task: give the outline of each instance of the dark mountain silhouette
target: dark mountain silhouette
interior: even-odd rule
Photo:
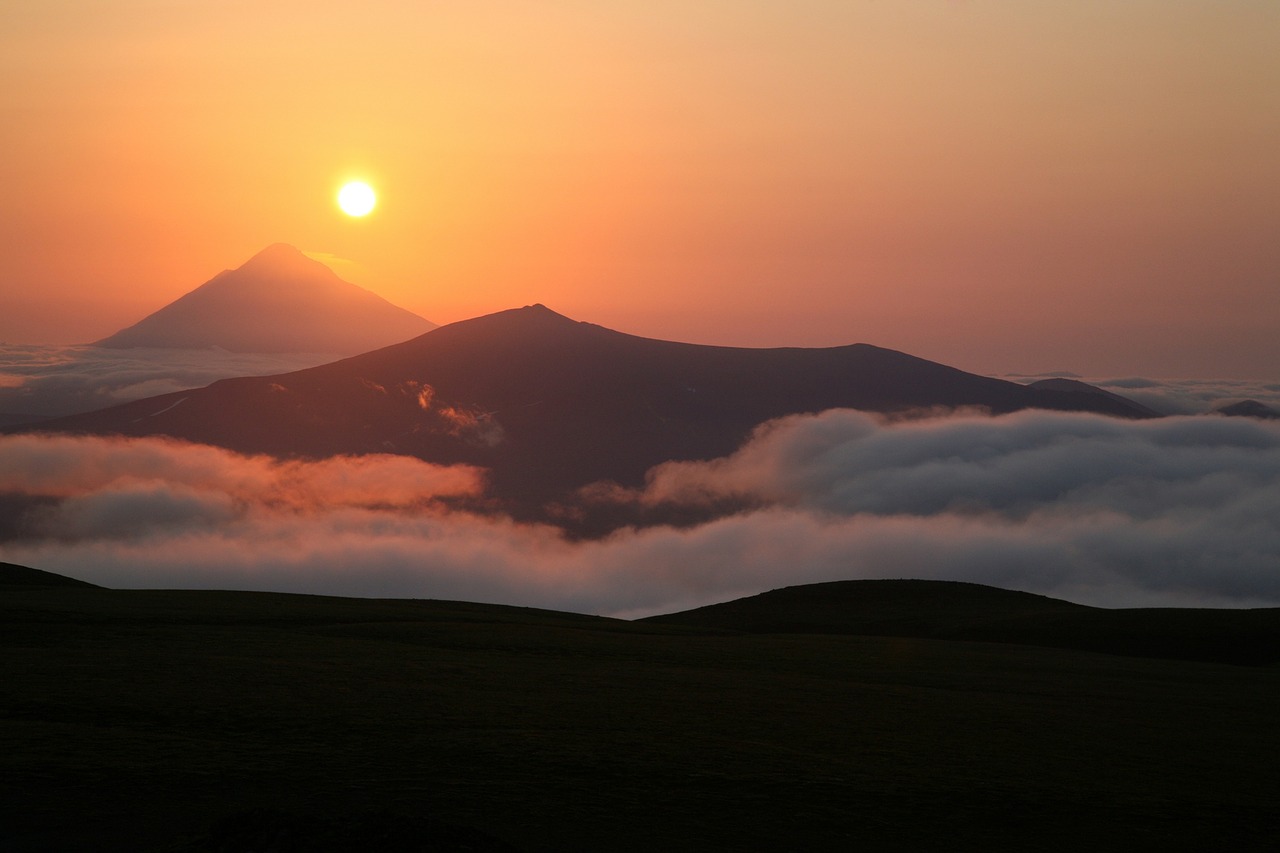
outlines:
[[[999,413],[1031,408],[1089,411],[1134,418],[1149,417],[1149,411],[1119,398],[1037,388],[967,373],[908,355],[864,344],[822,349],[750,349],[706,346],[641,338],[567,318],[536,304],[445,326],[412,340],[322,366],[283,375],[223,380],[199,390],[154,397],[96,412],[52,420],[27,429],[132,435],[166,435],[247,452],[302,456],[391,452],[443,463],[469,463],[489,468],[491,495],[519,514],[542,517],[547,502],[566,499],[575,489],[602,479],[637,486],[651,467],[667,460],[713,458],[733,452],[759,423],[781,416],[843,407],[890,413],[942,407],[980,407]]]
[[[338,277],[331,269],[283,242],[264,249],[237,269],[226,271],[135,324],[93,345],[111,348],[203,348],[216,347],[235,352],[305,352],[355,354],[408,339],[434,328],[432,323]]]
[[[1250,417],[1264,419],[1280,419],[1280,411],[1256,400],[1250,399],[1219,407],[1212,412],[1217,415],[1240,417]]]
[[[1075,379],[1060,377],[1054,377],[1036,381],[1028,384],[1030,388],[1052,391],[1068,395],[1074,395],[1081,404],[1081,408],[1089,407],[1091,397],[1094,402],[1107,400],[1139,410],[1147,417],[1160,417],[1161,413],[1114,393]]]
[[[1074,649],[1132,656],[1207,661],[1247,665],[1268,665],[1280,662],[1280,607],[1239,610],[1174,608],[1108,609],[1089,607],[1038,595],[963,582],[916,580],[860,580],[822,583],[788,587],[737,600],[643,620],[667,625],[759,634],[816,634],[885,636],[992,642]]]

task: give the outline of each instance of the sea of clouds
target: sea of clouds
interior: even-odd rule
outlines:
[[[286,462],[167,440],[28,435],[0,437],[0,495],[37,502],[0,548],[0,560],[46,569],[111,587],[251,589],[361,596],[464,599],[630,617],[677,610],[794,584],[842,579],[910,577],[974,581],[1105,606],[1280,606],[1280,421],[1185,415],[1137,422],[1086,414],[1027,412],[995,417],[969,412],[895,421],[847,409],[771,421],[730,457],[704,462],[671,462],[653,469],[643,489],[592,489],[593,500],[752,508],[693,527],[625,529],[599,540],[571,541],[554,528],[456,510],[458,500],[483,496],[484,471],[393,456]]]
[[[49,417],[92,411],[136,399],[205,386],[222,378],[285,373],[337,360],[334,354],[281,353],[235,353],[218,349],[113,349],[85,346],[0,344],[0,422],[17,423],[32,419],[24,416]]]

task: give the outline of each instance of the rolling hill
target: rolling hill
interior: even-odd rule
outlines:
[[[737,604],[736,626],[787,623],[783,632],[700,627],[659,620],[637,622],[467,602],[371,600],[263,593],[93,589],[80,587],[5,588],[0,596],[0,842],[5,851],[422,850],[559,851],[854,850],[1269,850],[1279,829],[1274,712],[1280,693],[1278,668],[1092,653],[1015,641],[975,642],[938,637],[991,618],[1009,632],[1092,610],[1048,599],[970,585],[917,582],[859,582],[779,591]],[[879,637],[876,618],[895,623],[900,633]]]
[[[794,586],[688,611],[651,617],[647,621],[663,624],[760,634],[814,634],[905,637],[1037,645],[1117,654],[1251,665],[1280,664],[1280,607],[1239,610],[1170,608],[1111,609],[1089,607],[1033,594],[959,582],[916,580],[858,580]]]

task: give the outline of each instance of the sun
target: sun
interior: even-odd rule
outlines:
[[[342,186],[337,195],[337,202],[340,208],[347,214],[354,217],[362,217],[371,212],[376,203],[376,195],[373,189],[366,183],[359,181],[353,181]]]

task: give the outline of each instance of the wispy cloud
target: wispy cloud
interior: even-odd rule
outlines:
[[[669,611],[797,583],[860,577],[921,577],[982,582],[1111,605],[1280,605],[1280,426],[1244,419],[1178,417],[1139,424],[1088,415],[1033,412],[995,418],[966,415],[892,424],[858,412],[834,411],[773,422],[730,458],[700,463],[670,463],[652,471],[648,488],[622,496],[629,500],[699,503],[736,495],[757,508],[687,529],[624,530],[599,541],[568,542],[558,529],[448,509],[450,498],[475,498],[483,486],[478,471],[386,456],[289,463],[168,441],[26,436],[0,439],[0,492],[46,499],[27,518],[25,534],[4,544],[2,558],[112,586],[249,588],[367,596],[455,598],[624,615]]]

